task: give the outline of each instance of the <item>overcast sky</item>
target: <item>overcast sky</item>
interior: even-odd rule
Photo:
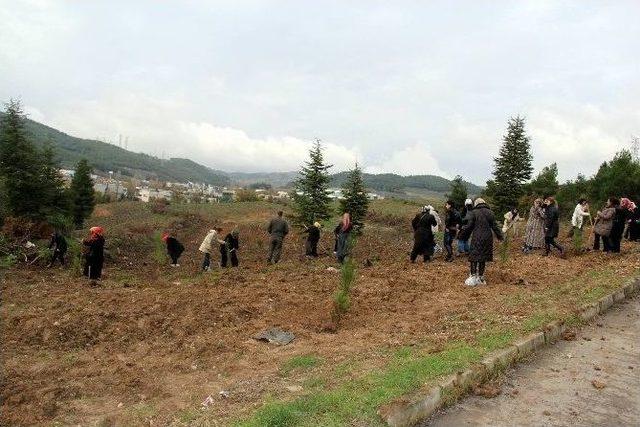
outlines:
[[[30,117],[75,136],[117,141],[119,133],[129,137],[129,149],[170,157],[188,157],[214,168],[232,171],[286,171],[297,170],[313,137],[325,141],[328,157],[338,171],[349,167],[357,160],[367,171],[451,176],[459,175],[481,184],[489,177],[509,115],[525,115],[536,169],[557,160],[562,179],[594,173],[600,163],[628,145],[632,134],[640,134],[640,0],[568,1],[319,1],[88,1],[0,0],[0,100],[19,97]]]

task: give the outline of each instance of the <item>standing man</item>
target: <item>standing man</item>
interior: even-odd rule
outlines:
[[[454,202],[450,200],[448,200],[445,205],[445,221],[443,243],[446,253],[445,261],[450,262],[454,261],[453,252],[453,242],[456,236],[458,230],[461,224],[460,215],[455,209]]]
[[[267,262],[270,264],[275,264],[279,262],[281,254],[284,237],[289,233],[289,227],[287,221],[283,217],[283,211],[278,211],[277,216],[270,221],[267,231],[270,236],[270,248]]]
[[[62,266],[64,267],[65,263],[65,255],[67,251],[67,242],[65,237],[61,233],[56,230],[51,236],[50,244],[49,245],[49,249],[53,249],[53,253],[50,262],[47,267],[52,267],[57,259],[59,259]]]

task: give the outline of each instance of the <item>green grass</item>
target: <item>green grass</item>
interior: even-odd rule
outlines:
[[[557,315],[547,311],[536,313],[524,320],[521,327],[522,331],[527,333],[532,332],[537,330],[541,330],[544,325],[550,322],[558,317]]]
[[[322,390],[314,391],[291,401],[270,401],[264,405],[249,419],[237,421],[235,425],[244,427],[261,426],[283,427],[288,426],[334,426],[349,425],[355,420],[361,421],[368,425],[382,425],[382,421],[377,415],[378,408],[386,402],[419,389],[426,382],[465,368],[471,363],[480,359],[483,354],[490,349],[496,348],[513,339],[514,334],[510,331],[485,336],[478,344],[455,343],[439,353],[431,354],[421,354],[410,348],[402,348],[395,351],[389,363],[385,368],[373,371],[360,378],[346,382],[331,390]],[[341,368],[337,366],[336,373]]]
[[[295,370],[302,369],[309,369],[318,365],[321,361],[321,359],[314,355],[311,354],[307,355],[301,355],[295,356],[285,362],[281,368],[282,375],[287,375]]]

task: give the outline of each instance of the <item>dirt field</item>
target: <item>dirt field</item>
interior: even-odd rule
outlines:
[[[469,272],[464,258],[446,264],[440,257],[429,265],[408,263],[411,242],[409,222],[416,209],[415,205],[386,201],[374,204],[371,220],[356,246],[357,276],[350,309],[335,333],[324,332],[340,274],[326,269],[336,263],[326,249],[333,247],[329,231],[322,236],[322,257],[317,260],[304,260],[302,236],[295,232],[286,239],[283,262],[276,266],[266,266],[267,239],[263,226],[278,206],[259,203],[207,206],[170,206],[166,213],[151,213],[147,205],[136,203],[99,205],[90,223],[105,226],[109,253],[102,285],[94,288],[65,269],[19,268],[2,272],[2,358],[3,376],[1,425],[227,425],[245,420],[250,425],[265,423],[252,415],[266,402],[289,401],[315,393],[319,395],[372,371],[383,372],[404,348],[416,355],[436,355],[452,343],[469,342],[488,350],[556,318],[570,318],[579,304],[595,300],[627,278],[640,272],[640,247],[625,243],[622,256],[589,253],[564,259],[520,254],[518,240],[513,242],[508,261],[489,264],[486,287],[472,288],[461,285]],[[240,269],[198,273],[201,257],[197,249],[208,228],[218,222],[228,231],[235,225],[240,226]],[[154,240],[166,228],[174,229],[187,248],[179,269],[170,268]],[[274,325],[297,335],[292,344],[279,347],[253,340],[253,335]],[[332,425],[362,425],[375,418],[375,412],[341,414]],[[394,394],[411,391],[400,386]],[[202,404],[209,395],[211,404]],[[497,343],[485,344],[493,337]]]

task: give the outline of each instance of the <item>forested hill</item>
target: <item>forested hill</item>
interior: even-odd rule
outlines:
[[[189,159],[175,158],[164,160],[146,154],[131,152],[115,145],[99,141],[74,137],[32,120],[26,119],[26,129],[31,139],[39,146],[49,142],[55,146],[60,165],[64,168],[73,169],[80,158],[86,158],[98,172],[120,171],[123,175],[146,179],[158,179],[162,181],[183,182],[202,182],[214,185],[237,185],[246,186],[253,183],[263,182],[277,188],[290,187],[297,176],[296,172],[255,173],[225,172],[206,167]],[[438,193],[447,193],[450,188],[450,180],[435,175],[422,175],[402,176],[394,174],[368,174],[363,174],[366,187],[373,190],[400,193],[407,189],[418,189]],[[331,186],[340,187],[346,179],[347,172],[342,172],[332,175]],[[471,183],[466,183],[469,194],[479,194],[482,189]],[[4,115],[0,111],[0,118]]]
[[[165,181],[182,182],[203,182],[215,185],[227,185],[230,181],[228,176],[222,173],[185,158],[175,158],[164,160],[142,153],[135,153],[105,142],[74,137],[32,120],[26,119],[26,129],[33,142],[40,146],[48,142],[54,145],[60,163],[63,168],[73,169],[78,161],[82,158],[86,158],[96,170],[105,172],[110,171],[119,171],[126,176],[133,176],[146,179],[157,179]],[[0,118],[4,114],[0,112]]]
[[[422,189],[440,193],[447,193],[450,189],[451,181],[443,177],[432,175],[415,175],[403,176],[395,174],[370,174],[364,173],[363,178],[366,186],[374,190],[392,192],[402,192],[403,189],[410,188]],[[346,181],[348,172],[342,172],[337,174],[332,175],[332,185],[339,187]],[[469,194],[477,195],[481,193],[482,188],[474,184],[465,181],[466,186]]]

